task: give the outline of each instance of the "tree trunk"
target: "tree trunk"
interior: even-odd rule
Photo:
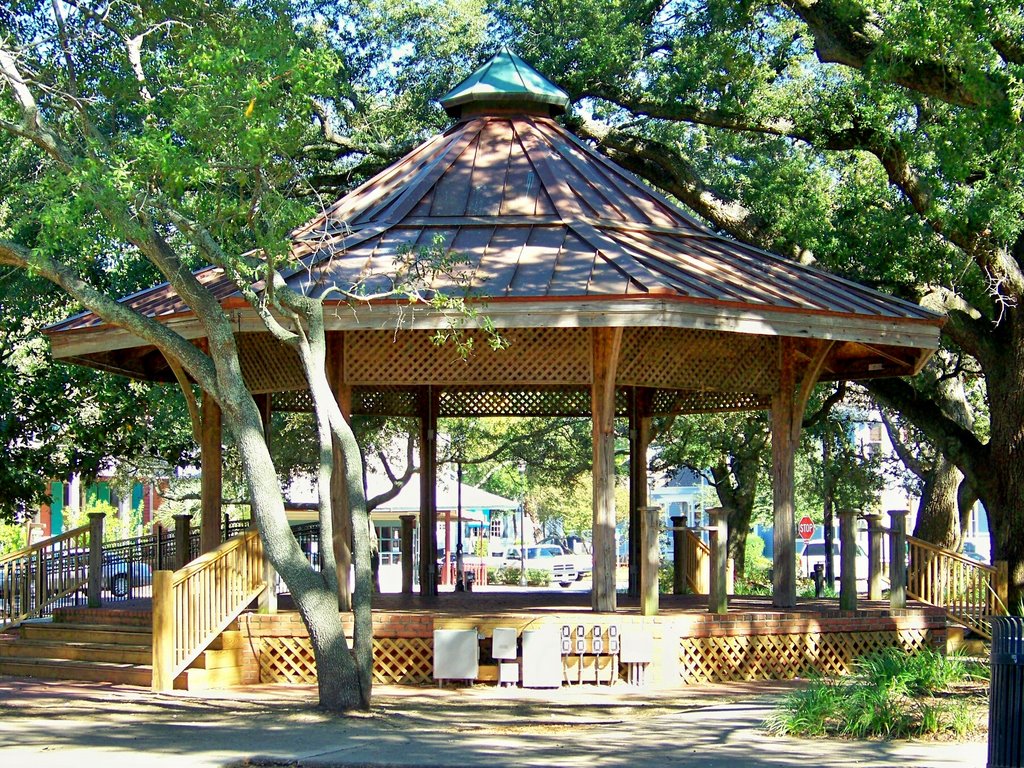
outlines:
[[[348,711],[364,707],[354,663],[349,653],[337,604],[336,592],[326,583],[323,575],[312,570],[289,527],[275,469],[266,444],[258,411],[240,376],[235,380],[222,380],[221,404],[227,428],[236,442],[249,489],[252,511],[268,557],[289,588],[301,617],[309,633],[317,668],[320,706],[335,711]]]
[[[750,530],[759,465],[759,457],[752,461],[736,456],[730,456],[731,464],[727,464],[727,458],[723,456],[711,471],[719,501],[729,512],[728,519],[728,556],[733,559],[734,579],[743,578],[746,572],[745,552],[746,542]]]
[[[990,374],[988,380],[991,418],[988,469],[975,485],[981,499],[988,511],[992,538],[992,560],[1007,560],[1009,571],[1009,608],[1019,614],[1024,611],[1024,490],[1024,402],[1024,340],[1017,339],[1005,364],[1005,375],[997,377]]]
[[[913,535],[942,548],[959,552],[963,542],[963,535],[958,504],[958,493],[963,477],[959,470],[939,453],[930,471],[926,475]]]

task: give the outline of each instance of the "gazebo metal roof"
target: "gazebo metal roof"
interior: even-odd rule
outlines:
[[[589,382],[587,327],[627,328],[618,383],[677,393],[665,408],[681,410],[763,407],[774,388],[778,338],[789,337],[799,346],[817,339],[833,342],[821,378],[842,379],[914,374],[936,347],[943,318],[917,305],[741,243],[717,233],[580,140],[548,115],[565,95],[512,53],[504,50],[441,100],[448,109],[465,115],[452,128],[424,143],[293,233],[293,253],[299,264],[286,275],[288,284],[313,296],[328,296],[332,289],[386,291],[402,250],[440,243],[466,259],[465,276],[483,311],[512,343],[507,351],[477,354],[468,364],[430,348],[429,333],[445,324],[437,313],[393,299],[349,303],[335,298],[327,329],[344,332],[346,378],[356,389],[357,410],[364,392],[429,383],[452,389],[521,391],[560,389],[560,402],[521,404],[509,412],[586,412],[587,403],[568,404],[569,391],[584,395]],[[49,329],[55,356],[141,378],[171,380],[171,375],[160,355],[126,332],[109,328],[88,311]],[[254,392],[295,392],[306,387],[292,354],[269,338],[241,295],[218,268],[206,268],[198,276],[237,317],[245,373]],[[168,285],[161,285],[125,298],[125,302],[195,338],[202,333],[190,310]],[[300,394],[283,397],[280,407],[306,407]],[[465,287],[438,279],[429,290],[460,291]],[[450,413],[473,411],[465,398]],[[393,397],[386,410],[407,412]]]

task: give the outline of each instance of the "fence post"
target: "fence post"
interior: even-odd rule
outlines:
[[[840,593],[839,604],[840,610],[847,610],[852,611],[857,609],[856,566],[856,531],[857,511],[852,509],[844,509],[839,511],[840,523]],[[830,557],[832,553],[826,553],[826,557]]]
[[[882,538],[883,530],[881,524],[881,514],[877,512],[871,512],[861,515],[867,522],[868,539],[868,560],[869,566],[867,600],[880,600],[882,595]]]
[[[163,536],[163,526],[158,522],[154,522],[152,528],[155,548],[154,550],[153,571],[164,570]]]
[[[681,516],[672,516],[670,519],[672,526],[673,556],[673,594],[680,595],[685,592],[685,564],[684,560],[685,536],[685,518]]]
[[[191,515],[187,513],[183,513],[174,515],[175,527],[175,551],[174,570],[179,570],[185,566],[189,561],[190,547],[190,531]]]
[[[102,585],[103,550],[103,534],[105,513],[99,512],[88,513],[90,524],[89,568],[87,605],[91,608],[101,607],[102,603],[101,593]]]
[[[158,571],[153,574],[152,616],[153,624],[152,649],[152,691],[173,691],[173,678],[175,647],[175,622],[173,592],[173,571]]]
[[[641,600],[640,611],[641,615],[648,616],[658,615],[659,606],[659,575],[660,555],[658,543],[659,535],[659,521],[661,508],[656,506],[641,507],[640,526],[640,540],[643,556],[640,566],[640,594]]]
[[[906,609],[907,597],[906,527],[907,510],[891,510],[888,512],[890,519],[890,608],[894,610]]]
[[[729,511],[721,507],[706,509],[710,521],[709,544],[711,560],[709,574],[709,613],[724,614],[728,612],[727,583],[728,558],[727,549],[728,531],[727,516]]]

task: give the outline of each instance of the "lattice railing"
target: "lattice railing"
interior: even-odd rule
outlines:
[[[804,633],[796,634],[707,637],[703,638],[684,637],[680,639],[679,669],[682,681],[687,684],[717,682],[805,677],[813,673],[825,675],[844,675],[850,672],[855,658],[896,645],[911,654],[929,645],[927,630],[911,629],[894,632]]]
[[[213,551],[201,556],[179,571],[157,571],[153,579],[153,690],[171,690],[175,678],[265,589],[262,544],[256,531],[251,529],[243,535],[226,542]]]
[[[989,616],[1006,614],[1006,590],[1005,563],[990,566],[938,547],[920,539],[907,536],[909,555],[907,575],[907,592],[910,597],[944,608],[951,619],[963,624],[986,638],[991,638],[991,624]]]
[[[83,589],[88,581],[90,526],[86,525],[4,556],[0,558],[0,631],[18,624],[27,619],[45,615],[50,608]]]
[[[683,539],[683,566],[687,585],[691,592],[698,594],[708,594],[710,586],[710,550],[707,544],[703,542],[697,533],[689,529],[685,529]]]
[[[433,654],[431,640],[424,638],[374,638],[373,643],[373,681],[377,684],[423,684],[431,681],[433,672]],[[317,682],[316,666],[310,640],[306,637],[287,637],[265,636],[259,638],[257,649],[261,683],[313,684]]]

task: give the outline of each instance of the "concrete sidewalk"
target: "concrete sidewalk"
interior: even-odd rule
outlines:
[[[831,766],[984,767],[987,757],[985,743],[863,742],[774,738],[759,727],[779,697],[792,688],[794,683],[759,683],[698,686],[679,692],[639,692],[624,685],[606,689],[591,686],[542,692],[481,686],[465,689],[377,687],[374,713],[339,717],[317,711],[315,689],[262,686],[213,692],[199,699],[195,694],[153,694],[139,688],[0,677],[0,756],[4,766],[102,768],[257,765],[320,766],[603,766]]]

